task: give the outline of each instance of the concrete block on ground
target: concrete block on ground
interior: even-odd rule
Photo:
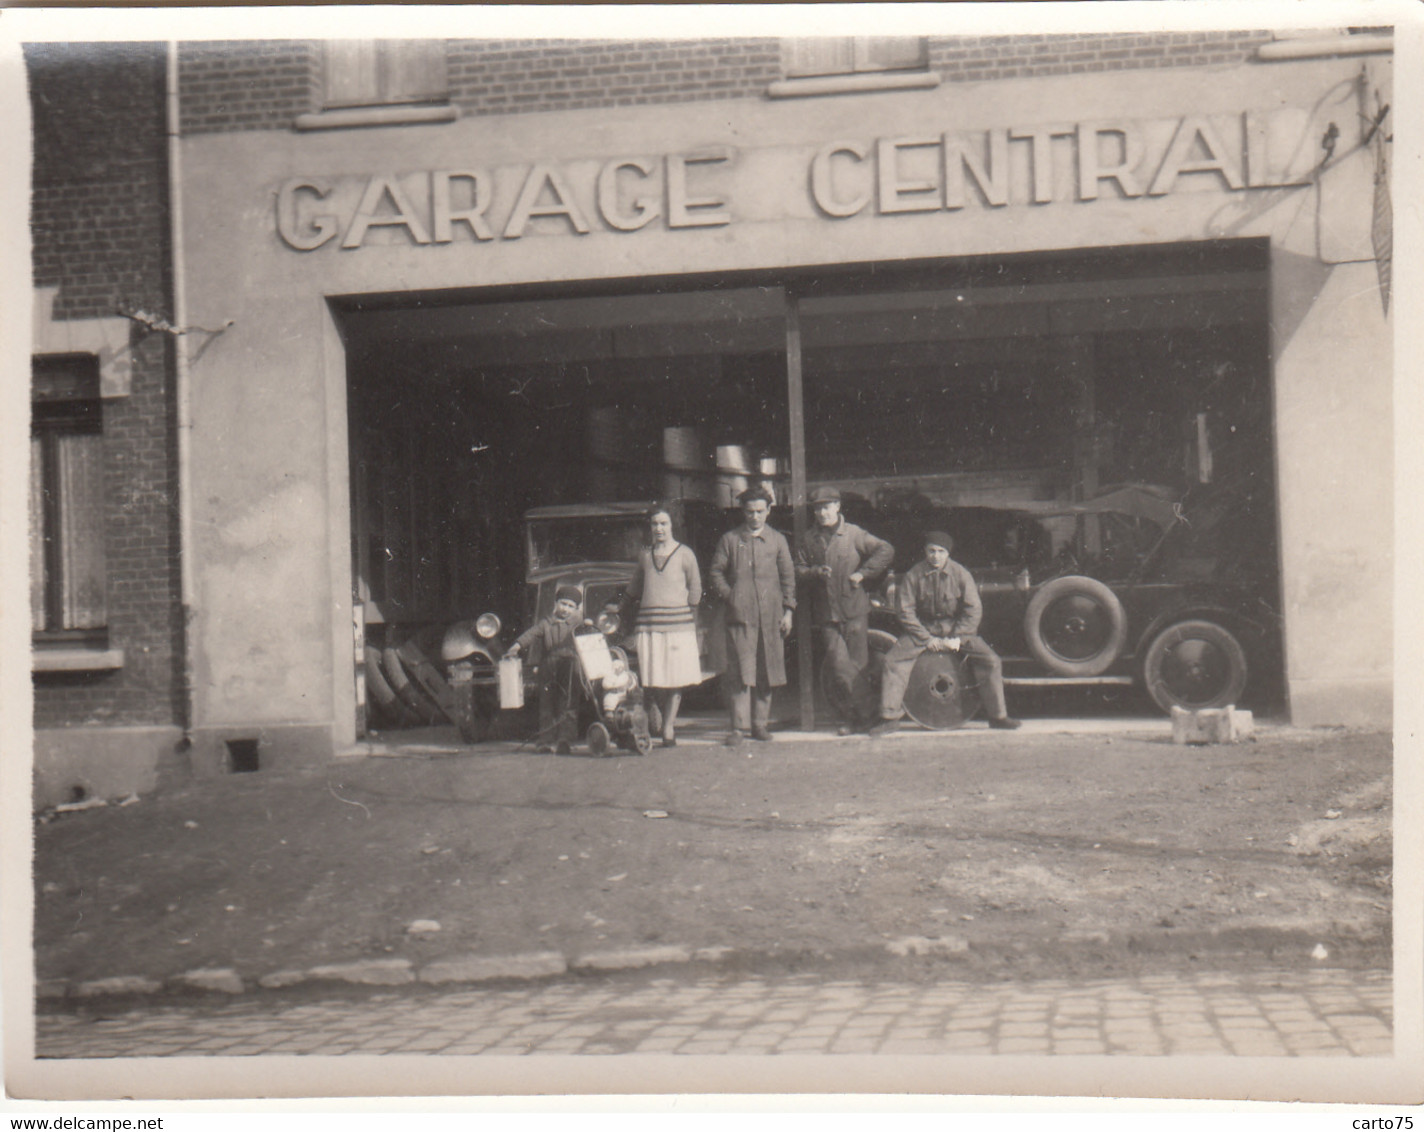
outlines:
[[[162,984],[157,980],[141,976],[117,976],[80,982],[73,991],[76,997],[90,997],[104,995],[147,994],[156,993],[162,989]]]
[[[182,973],[171,979],[170,983],[175,989],[198,990],[235,994],[241,994],[245,988],[242,980],[235,970],[228,968],[218,969],[198,969]]]
[[[1174,706],[1171,710],[1173,743],[1181,745],[1229,744],[1243,741],[1254,737],[1254,720],[1251,711],[1237,710],[1233,704],[1226,707],[1192,711]]]
[[[885,945],[887,951],[898,956],[945,954],[959,954],[969,951],[969,941],[959,936],[934,937],[910,936],[888,941]]]
[[[413,982],[415,977],[410,960],[392,958],[355,961],[347,963],[324,965],[310,968],[307,973],[311,979],[330,980],[367,985],[400,985]]]
[[[419,974],[420,981],[433,984],[475,982],[503,979],[531,979],[561,975],[567,971],[568,965],[563,954],[556,952],[538,952],[504,956],[453,956],[434,961],[423,967]]]
[[[616,970],[633,969],[668,963],[688,963],[693,956],[687,948],[679,946],[663,946],[646,948],[634,948],[591,953],[578,957],[569,965],[575,970]]]

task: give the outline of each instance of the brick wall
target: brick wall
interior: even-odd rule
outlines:
[[[930,65],[946,82],[977,81],[1023,77],[1152,68],[1240,63],[1253,58],[1257,46],[1274,38],[1271,32],[1242,30],[1182,33],[1032,35],[931,38],[930,43]]]
[[[181,131],[186,135],[237,130],[288,129],[297,115],[319,108],[321,85],[321,46],[315,41],[291,41],[184,42],[179,50]]]
[[[163,46],[159,44],[92,45],[46,44],[25,46],[34,126],[32,225],[35,285],[59,287],[55,319],[112,318],[120,307],[170,316]],[[99,674],[35,674],[35,723],[38,728],[93,723],[124,725],[175,723],[181,713],[180,617],[175,524],[176,479],[171,344],[161,335],[134,334],[131,395],[104,401],[107,591],[110,644],[125,651],[123,669]]]
[[[769,83],[780,77],[780,42],[773,39],[718,39],[678,41],[520,41],[458,40],[449,44],[449,75],[452,100],[470,115],[761,97]]]
[[[594,40],[448,40],[448,73],[451,99],[468,115],[512,114],[554,110],[765,97],[766,85],[782,76],[780,41],[769,37],[662,41]],[[1266,31],[1218,31],[1214,32],[936,37],[929,40],[930,66],[950,82],[1147,68],[1238,63],[1252,58],[1257,45],[1273,37]],[[321,108],[321,44],[313,41],[183,43],[180,53],[183,132],[189,134],[256,129],[289,129],[297,115]]]

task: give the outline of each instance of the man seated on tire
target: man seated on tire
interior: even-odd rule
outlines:
[[[944,531],[932,530],[925,534],[925,558],[900,577],[896,592],[897,614],[902,633],[885,656],[881,692],[881,721],[869,730],[872,737],[894,731],[904,713],[903,698],[916,660],[926,651],[958,653],[966,658],[976,678],[979,696],[988,715],[990,728],[1015,729],[1021,724],[1007,715],[1000,657],[976,634],[983,612],[977,586],[967,569],[950,558],[954,540]]]

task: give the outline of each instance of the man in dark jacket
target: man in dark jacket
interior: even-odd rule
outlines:
[[[894,547],[841,516],[841,494],[835,487],[817,487],[811,492],[810,503],[815,521],[797,543],[796,574],[810,594],[811,622],[819,665],[830,674],[828,692],[837,710],[849,720],[853,681],[868,662],[869,599],[867,589],[891,566]]]
[[[772,498],[759,486],[739,495],[744,525],[723,535],[717,544],[709,570],[710,588],[725,605],[728,654],[726,674],[732,727],[727,739],[729,745],[739,744],[748,730],[754,740],[770,740],[769,721],[773,688],[786,685],[784,638],[790,633],[795,602],[795,572],[789,544],[782,534],[766,525]]]
[[[993,729],[1015,729],[1020,723],[1008,717],[1005,703],[1001,661],[995,652],[976,634],[983,612],[977,587],[968,570],[950,558],[953,542],[945,531],[928,531],[925,536],[925,558],[900,577],[896,592],[897,612],[903,633],[885,657],[881,697],[881,721],[869,731],[874,737],[894,730],[904,713],[903,698],[915,661],[926,651],[953,651],[966,657],[977,681],[979,695]]]

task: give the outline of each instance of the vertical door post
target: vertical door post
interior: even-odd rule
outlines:
[[[805,420],[803,392],[802,349],[798,299],[789,291],[785,291],[785,312],[791,475],[790,501],[793,511],[793,538],[798,545],[807,527],[806,508],[807,489],[806,480]],[[803,603],[799,595],[796,618],[797,659],[800,726],[803,731],[813,731],[815,724],[811,612],[809,603]]]

